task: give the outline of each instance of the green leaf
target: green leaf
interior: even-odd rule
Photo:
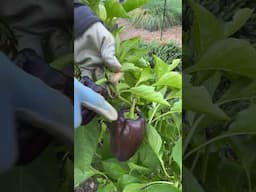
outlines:
[[[141,192],[141,188],[146,184],[134,183],[132,183],[128,185],[124,188],[123,192]]]
[[[136,163],[129,162],[128,165],[131,171],[137,171],[141,173],[142,174],[148,174],[152,171],[146,167],[144,167],[140,165],[134,164]]]
[[[121,4],[116,0],[106,0],[104,4],[107,12],[107,17],[112,19],[112,18],[116,17],[127,18],[129,17],[127,13]]]
[[[141,86],[131,88],[130,91],[133,94],[146,100],[169,106],[169,103],[164,99],[162,94],[154,90],[154,87],[145,85],[139,85]]]
[[[136,183],[140,182],[140,179],[136,177],[131,175],[126,174],[124,175],[120,178],[119,177],[118,184],[121,188],[123,188],[127,185],[134,183]]]
[[[128,71],[141,71],[142,69],[136,66],[132,63],[131,63],[125,62],[127,63],[123,63],[122,66],[122,71],[125,71],[123,72]]]
[[[73,53],[69,54],[68,54],[60,57],[55,60],[51,63],[50,62],[50,66],[59,71],[63,71],[65,68],[66,67],[69,65],[73,65],[74,63],[74,57]]]
[[[181,171],[182,173],[182,139],[180,138],[175,144],[175,145],[172,150],[172,156],[175,162],[178,164]]]
[[[213,96],[220,82],[221,78],[221,73],[219,72],[215,72],[217,73],[210,74],[210,76],[207,74],[209,77],[208,79],[203,82],[203,86],[207,89],[210,95]]]
[[[128,12],[134,9],[138,8],[143,5],[147,3],[149,1],[147,0],[126,0],[124,4],[123,5],[124,9]]]
[[[173,71],[166,73],[162,75],[156,83],[157,86],[165,85],[173,88],[178,88],[179,90],[182,86],[182,79],[181,74],[177,72],[171,72]]]
[[[157,79],[161,78],[164,74],[168,72],[168,65],[161,59],[155,55],[153,55],[155,66],[154,68],[156,77]]]
[[[244,81],[241,79],[239,79],[239,80],[232,83],[231,86],[222,97],[219,102],[226,102],[234,100],[242,99],[247,98],[252,98],[256,97],[256,80],[252,81]]]
[[[228,119],[228,116],[224,113],[222,109],[220,109],[217,105],[212,103],[211,97],[205,87],[199,86],[201,87],[196,87],[189,85],[183,88],[184,93],[183,96],[183,108],[189,110],[196,111],[194,112],[204,113],[212,116],[219,119],[226,120]]]
[[[161,148],[162,144],[162,140],[161,137],[157,131],[153,126],[149,125],[148,126],[147,131],[147,135],[148,141],[151,147],[157,156],[159,156],[159,155]]]
[[[234,122],[230,125],[228,133],[241,133],[256,134],[256,129],[255,124],[256,126],[256,120],[255,116],[256,112],[256,104],[252,105],[247,109],[243,110],[244,111],[239,112]]]
[[[152,73],[152,69],[150,68],[145,68],[141,73],[140,77],[137,83],[138,84],[142,83],[143,82],[147,81],[154,78]]]
[[[56,152],[57,152],[56,148],[51,144],[42,154],[28,165],[15,167],[7,171],[0,174],[0,186],[3,191],[20,192],[32,192],[36,190],[38,192],[56,192],[58,188],[60,183],[59,176],[59,162],[56,157]]]
[[[180,64],[181,60],[179,59],[174,59],[172,62],[172,64],[168,66],[168,71],[172,71],[173,70]]]
[[[106,185],[100,185],[98,189],[97,188],[97,192],[109,192],[116,191],[116,188],[114,184],[113,183],[109,183]]]
[[[108,175],[113,179],[117,180],[125,174],[129,173],[128,172],[128,170],[125,164],[126,163],[121,163],[119,162],[115,159],[110,159],[103,161],[103,164],[104,172]]]
[[[184,166],[183,169],[183,191],[186,192],[204,192],[203,188],[200,185],[192,173]]]
[[[256,77],[256,67],[255,63],[256,57],[256,51],[254,47],[247,42],[243,40],[234,39],[232,38],[219,41],[216,43],[205,52],[197,63],[193,66],[187,69],[187,72],[195,72],[203,70],[218,70],[239,75],[244,76],[255,79]]]
[[[179,190],[175,187],[172,185],[163,183],[161,184],[154,184],[150,185],[147,187],[143,188],[143,191],[146,192],[179,192]]]
[[[171,107],[171,111],[183,112],[182,111],[182,101],[179,99],[178,101],[174,103],[172,109]]]
[[[74,154],[74,172],[75,176],[74,181],[76,185],[83,181],[94,174],[94,173],[91,168],[91,165],[93,157],[97,147],[99,134],[99,128],[98,130],[99,125],[97,121],[95,120],[85,126],[80,127],[76,129],[75,128],[75,133]],[[83,179],[81,182],[81,178],[83,178]]]
[[[107,16],[107,12],[105,6],[101,4],[99,4],[99,13],[98,13],[100,18],[104,21],[106,20]]]
[[[195,50],[198,55],[199,55],[205,50],[218,40],[222,39],[224,36],[223,28],[222,26],[215,16],[205,8],[199,4],[192,0],[188,1],[192,9],[193,13],[193,22],[191,32],[192,39]]]
[[[91,167],[87,167],[85,171],[82,171],[80,168],[74,167],[74,187],[78,187],[79,185],[89,178],[97,174],[98,172],[95,170],[90,166]]]
[[[139,157],[141,162],[141,166],[142,165],[151,169],[151,170],[155,170],[159,168],[160,167],[160,163],[157,156],[155,154],[151,146],[149,145],[145,142],[141,145],[141,146],[138,152],[139,153]],[[147,158],[150,156],[152,158]]]
[[[253,10],[248,8],[244,8],[239,10],[238,10],[233,17],[233,20],[229,22],[225,23],[224,28],[224,32],[226,37],[228,37],[232,35],[240,29],[248,20],[252,15],[253,11]]]

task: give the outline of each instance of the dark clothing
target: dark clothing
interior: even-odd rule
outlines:
[[[89,7],[81,3],[78,3],[74,2],[74,34],[75,38],[77,38],[83,34],[90,26],[97,22],[102,22],[100,18],[95,15]]]

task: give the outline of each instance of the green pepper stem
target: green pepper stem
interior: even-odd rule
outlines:
[[[136,102],[136,98],[133,98],[132,101],[132,105],[129,112],[129,118],[131,119],[135,119],[135,110]]]

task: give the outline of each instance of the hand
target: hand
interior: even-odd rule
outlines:
[[[82,73],[82,77],[87,76],[91,78],[96,75],[97,79],[101,78],[104,71],[104,67],[108,68],[108,69],[114,73],[120,74],[121,70],[121,65],[115,55],[115,42],[114,38],[110,32],[106,29],[102,23],[96,22],[87,30],[79,37],[75,39],[74,46],[74,52],[75,62],[79,64]],[[121,79],[122,75],[116,75],[115,81],[113,82],[117,82]]]
[[[103,116],[107,119],[111,121],[113,121],[117,119],[117,111],[99,94],[95,92],[91,89],[85,86],[80,82],[76,79],[74,79],[74,97],[75,95],[74,102],[74,125],[76,129],[82,122],[81,109],[81,105]]]
[[[1,90],[0,103],[0,121],[1,125],[0,134],[0,172],[11,167],[16,163],[18,156],[17,140],[16,135],[15,119],[18,118],[43,130],[48,133],[71,143],[73,143],[73,109],[72,104],[69,99],[68,99],[60,93],[50,88],[40,80],[32,76],[21,70],[4,55],[0,51],[0,86]]]

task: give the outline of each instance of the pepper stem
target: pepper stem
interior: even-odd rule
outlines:
[[[130,119],[135,119],[135,110],[136,102],[136,98],[133,98],[132,101],[132,105],[129,112],[129,115],[128,115]]]

